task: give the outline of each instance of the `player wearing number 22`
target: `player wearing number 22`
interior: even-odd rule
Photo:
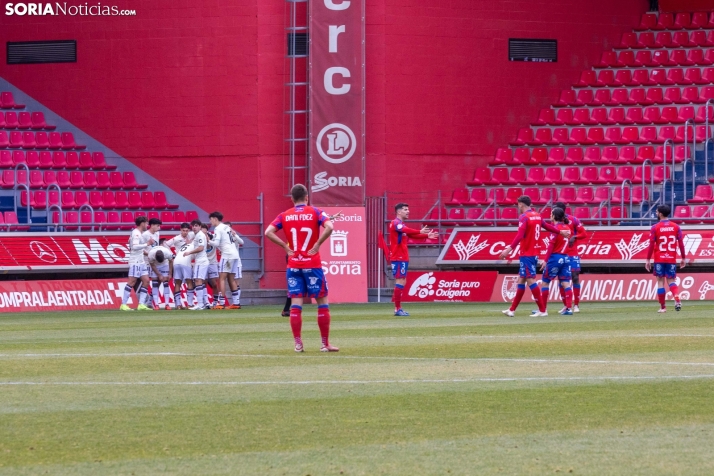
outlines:
[[[541,242],[541,229],[568,237],[572,234],[569,229],[560,229],[550,224],[544,223],[540,215],[531,208],[531,199],[527,196],[520,196],[517,202],[518,209],[520,213],[518,231],[514,241],[501,252],[500,259],[504,259],[510,255],[515,247],[520,244],[519,257],[520,264],[519,273],[519,278],[516,295],[510,308],[501,312],[512,318],[525,292],[525,286],[527,282],[540,311],[532,316],[548,315],[536,279],[536,265],[540,254]]]
[[[334,229],[329,216],[323,211],[308,204],[307,188],[301,184],[297,184],[290,190],[294,207],[280,214],[267,228],[265,234],[268,239],[283,248],[288,256],[288,260],[286,276],[289,296],[292,300],[290,312],[290,322],[295,342],[295,352],[303,352],[304,348],[301,337],[302,317],[302,304],[304,298],[315,298],[318,305],[317,321],[322,341],[321,352],[336,352],[340,349],[329,344],[330,311],[329,311],[327,282],[323,272],[319,251],[320,246],[328,239]],[[283,242],[275,233],[280,229],[284,230],[287,242]],[[320,226],[325,229],[320,233]]]
[[[686,264],[685,258],[686,256],[681,228],[669,220],[671,209],[666,205],[662,205],[657,208],[659,222],[651,227],[650,236],[650,243],[645,267],[647,271],[651,271],[651,260],[654,253],[654,264],[653,275],[657,277],[658,287],[657,293],[660,306],[659,313],[667,312],[665,302],[666,290],[664,285],[666,280],[674,297],[676,311],[681,311],[681,304],[678,287],[676,281],[677,248],[679,248],[681,256],[680,268],[684,268]]]

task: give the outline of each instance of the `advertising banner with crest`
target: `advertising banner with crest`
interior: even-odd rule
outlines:
[[[322,262],[322,268],[327,280],[330,302],[338,303],[368,303],[366,228],[365,207],[324,207],[323,210],[331,216],[342,211],[342,217],[333,219],[334,230],[331,236],[320,248],[320,255]]]
[[[580,302],[597,301],[657,301],[657,281],[653,276],[646,274],[586,274],[580,274],[581,286]],[[691,273],[685,268],[678,271],[677,281],[680,292],[680,297],[683,301],[714,300],[714,273]],[[501,275],[496,280],[490,302],[512,302],[517,290],[518,275]],[[561,301],[559,286],[551,284],[551,292],[549,296],[549,302]],[[659,309],[658,303],[652,302],[653,310]],[[526,293],[525,299],[532,300],[530,293]],[[668,291],[666,298],[672,300],[672,295]]]
[[[638,265],[644,263],[649,245],[649,227],[621,227],[600,227],[588,229],[585,239],[575,241],[583,265]],[[488,265],[501,265],[511,262],[517,265],[519,248],[517,247],[506,260],[499,260],[498,256],[507,245],[511,244],[515,236],[515,228],[496,228],[488,229],[473,227],[455,228],[437,260],[437,265],[479,266]],[[714,228],[701,226],[682,226],[687,262],[693,265],[714,263]],[[546,253],[550,233],[541,233],[541,255]]]
[[[309,163],[311,203],[315,205],[334,206],[364,206],[365,201],[364,126],[364,100],[365,96],[364,65],[364,0],[326,0],[310,2],[310,43],[309,60],[310,64],[309,99]]]

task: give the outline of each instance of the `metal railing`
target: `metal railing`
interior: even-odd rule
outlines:
[[[620,201],[621,213],[625,212],[624,211],[624,206],[625,198],[624,194],[626,189],[624,188],[628,185],[629,205],[628,218],[632,217],[633,197],[633,184],[629,179],[625,179],[620,186],[620,194],[621,192]],[[611,217],[611,211],[610,214]]]
[[[649,203],[653,200],[654,194],[654,163],[650,159],[646,159],[642,164],[642,200],[640,203],[640,225],[642,225],[643,220],[645,203]],[[646,171],[650,170],[650,184],[649,193],[647,193],[647,178]],[[664,192],[664,184],[662,191],[660,194],[660,200]],[[651,192],[652,197],[648,196]],[[646,168],[649,163],[649,169]],[[665,162],[664,168],[667,167]]]
[[[17,164],[14,168],[14,181],[13,190],[14,212],[17,217],[18,209],[18,199],[17,190],[24,188],[27,194],[27,201],[26,206],[28,225],[31,224],[31,204],[30,206],[31,198],[30,194],[29,181],[30,171],[28,165],[23,163],[24,164]],[[28,182],[20,184],[18,180],[18,172],[20,168],[24,168],[27,174],[26,179]]]
[[[705,147],[704,146],[705,152],[705,175],[708,181],[709,176],[708,171],[708,144],[711,139],[709,136],[710,135],[709,130],[710,132],[709,125],[709,109],[711,102],[712,104],[712,99],[708,99],[705,104],[705,121],[706,135],[706,139],[704,143]]]
[[[688,144],[687,137],[689,134],[689,130],[688,124],[691,123],[692,133],[691,159],[692,163],[692,192],[695,188],[696,176],[695,166],[696,146],[696,133],[693,119],[687,119],[684,124],[684,155],[685,163],[684,168],[686,169],[686,165],[688,150],[687,146]],[[684,182],[685,190],[684,198],[686,201],[686,171],[685,172]]]
[[[670,178],[669,177],[671,192],[671,209],[674,210],[674,199],[675,193],[674,184],[675,158],[675,154],[674,143],[672,139],[666,139],[663,145],[663,161],[665,169],[664,172],[664,177],[663,184],[668,180],[666,171],[667,165],[667,143],[669,143],[671,147],[670,148],[672,167]],[[664,191],[664,185],[663,187],[663,193]]]

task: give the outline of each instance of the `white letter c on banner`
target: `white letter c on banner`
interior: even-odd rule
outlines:
[[[325,5],[328,9],[336,11],[346,10],[350,5],[351,1],[343,1],[342,3],[338,4],[333,3],[333,0],[324,0]]]
[[[340,95],[347,94],[349,91],[351,86],[347,83],[336,89],[333,84],[333,76],[337,74],[343,77],[347,78],[351,77],[350,72],[347,68],[341,67],[331,67],[326,70],[324,78],[324,85],[325,89],[329,94],[336,95]]]

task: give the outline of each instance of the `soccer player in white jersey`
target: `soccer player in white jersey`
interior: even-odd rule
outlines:
[[[194,220],[191,225],[198,230],[195,234],[192,250],[187,252],[186,256],[192,256],[194,259],[193,278],[196,292],[197,304],[190,310],[201,310],[210,309],[207,300],[205,283],[208,275],[209,261],[206,251],[208,244],[208,237],[201,229],[201,224],[198,220]]]
[[[143,234],[147,229],[147,217],[137,217],[135,221],[136,227],[132,232],[129,242],[129,267],[128,280],[125,286],[124,293],[120,310],[125,311],[133,311],[127,304],[134,286],[139,282],[139,287],[137,291],[138,306],[136,310],[150,310],[145,304],[149,282],[149,275],[147,266],[145,260],[144,250],[153,245],[153,241],[149,238],[145,238]]]
[[[218,270],[217,252],[216,247],[210,244],[210,242],[213,238],[213,234],[209,233],[207,224],[198,222],[198,220],[194,220],[192,224],[195,233],[199,229],[205,234],[208,240],[206,251],[207,257],[209,261],[207,276],[207,281],[212,290],[213,296],[213,305],[215,306],[219,304],[219,288],[217,279],[219,275]],[[207,307],[209,305],[207,292],[204,296],[204,303]]]
[[[226,298],[226,305],[228,304],[228,297],[226,291],[226,278],[232,295],[233,304],[227,306],[219,305],[215,306],[215,309],[241,309],[237,304],[238,294],[235,279],[235,275],[238,270],[239,256],[236,248],[233,242],[233,238],[229,227],[222,223],[223,216],[220,212],[214,211],[209,216],[210,221],[214,228],[214,239],[208,242],[212,245],[216,246],[221,253],[221,260],[219,264],[219,278],[220,294]]]
[[[194,284],[193,280],[192,259],[191,252],[194,247],[193,242],[183,244],[181,247],[176,249],[176,256],[174,260],[174,301],[177,309],[188,309],[189,306],[183,308],[181,298],[181,289],[182,283],[186,283],[188,302],[193,302]]]
[[[237,271],[234,276],[236,282],[237,288],[237,299],[234,299],[234,304],[240,308],[240,296],[241,294],[240,281],[242,278],[242,262],[240,256],[240,246],[244,245],[244,240],[240,237],[236,231],[232,229],[231,222],[224,222],[229,227],[230,231],[236,250],[238,254],[238,264]]]
[[[153,248],[159,246],[160,238],[160,232],[161,220],[157,218],[151,218],[148,222],[148,229],[143,234],[143,235],[147,241],[151,239],[153,244],[149,247],[145,248],[144,252],[146,265],[149,270],[149,276],[151,280],[151,294],[149,294],[149,304],[152,309],[154,306],[154,289],[158,290],[159,285],[156,281],[156,277],[152,272],[148,258],[148,252]],[[157,298],[158,294],[156,294]]]
[[[191,229],[190,223],[183,222],[180,226],[180,234],[166,241],[165,245],[170,248],[175,248],[177,252],[184,245],[192,242],[194,238],[195,234]]]
[[[169,282],[173,274],[173,262],[175,255],[170,249],[164,246],[162,242],[160,246],[152,248],[147,255],[151,272],[155,277],[157,283],[164,283],[164,292],[166,304],[166,309],[170,309],[169,300],[170,295]],[[155,289],[155,300],[154,298],[155,309],[161,309],[158,300],[158,284]]]

